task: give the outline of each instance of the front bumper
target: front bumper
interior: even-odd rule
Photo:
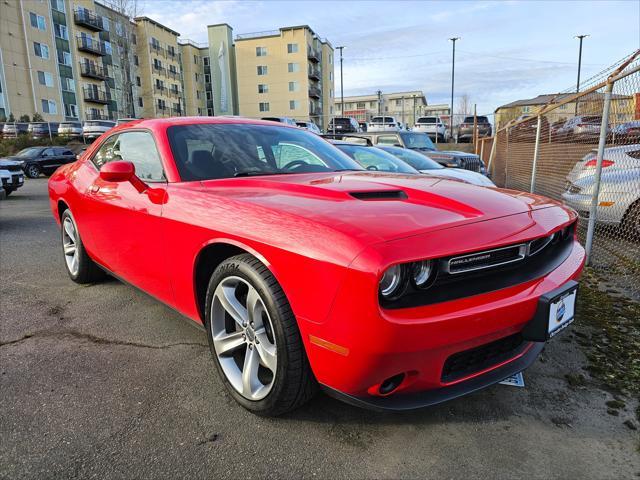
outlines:
[[[456,232],[446,229],[391,242],[364,252],[353,263],[334,300],[329,316],[323,321],[309,321],[299,318],[300,330],[314,374],[325,390],[351,403],[377,408],[402,410],[430,405],[466,394],[495,383],[529,366],[543,347],[544,343],[524,342],[493,363],[455,377],[447,376],[445,366],[453,356],[496,343],[519,334],[534,317],[541,296],[579,278],[585,260],[584,249],[575,240],[565,259],[546,275],[511,286],[462,298],[413,307],[386,309],[379,307],[375,286],[380,273],[372,265],[388,265],[398,261],[398,252],[405,256],[402,260],[442,257],[453,241],[459,251],[469,251],[480,242],[489,248],[491,240],[510,244],[547,234],[553,228],[571,221],[576,216],[563,209],[555,207],[456,228]],[[404,375],[402,382],[390,395],[381,394],[384,381],[398,375]],[[518,232],[506,238],[504,231]]]
[[[633,201],[633,196],[626,193],[610,193],[605,191],[601,191],[598,199],[600,204],[596,207],[596,216],[598,223],[612,225],[617,225],[621,223],[625,213]],[[574,194],[566,192],[562,194],[562,200],[569,206],[577,211],[581,219],[585,220],[589,218],[589,214],[592,200],[592,194],[582,194],[580,193]]]
[[[14,189],[23,186],[24,182],[24,175],[22,172],[18,173],[13,173],[12,171],[11,176],[4,177],[6,176],[1,177],[2,187],[5,188],[10,188]]]

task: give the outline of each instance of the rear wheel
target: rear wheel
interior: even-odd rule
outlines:
[[[63,212],[61,220],[62,226],[61,231],[61,235],[64,258],[67,271],[70,277],[74,282],[82,284],[89,283],[94,283],[104,278],[105,274],[87,254],[79,234],[76,223],[69,209]]]
[[[13,188],[5,188],[4,191],[5,189],[6,197],[7,197],[16,190]]]
[[[205,323],[211,352],[218,370],[227,388],[236,401],[248,410],[261,415],[275,416],[295,409],[310,399],[315,392],[316,384],[307,359],[294,315],[282,289],[268,269],[249,253],[226,259],[212,274],[207,290]]]
[[[39,177],[41,170],[39,166],[34,164],[30,164],[25,168],[25,172],[26,176],[33,179]]]
[[[621,233],[631,241],[640,242],[640,199],[633,204],[631,206],[625,214],[622,223]]]

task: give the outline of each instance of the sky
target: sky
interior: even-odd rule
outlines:
[[[588,79],[640,47],[640,0],[620,1],[344,1],[210,0],[138,0],[140,12],[181,33],[181,37],[204,43],[207,39],[207,24],[227,23],[233,27],[235,34],[274,30],[280,27],[307,24],[320,36],[329,40],[333,46],[344,46],[344,95],[372,94],[379,89],[385,92],[423,90],[429,104],[450,103],[451,87],[452,37],[460,37],[456,45],[455,80],[455,106],[464,93],[477,107],[479,115],[491,113],[499,106],[515,100],[563,91],[576,85],[578,42],[574,35],[589,34],[583,43],[582,79]],[[336,96],[340,91],[339,64],[336,63]]]

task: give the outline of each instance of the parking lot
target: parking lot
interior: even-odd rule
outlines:
[[[583,386],[567,381],[565,374],[581,372],[587,362],[576,341],[576,332],[584,328],[579,317],[572,328],[551,342],[539,360],[525,374],[526,388],[497,385],[484,391],[425,410],[401,414],[381,414],[357,409],[319,394],[309,405],[276,420],[251,415],[232,400],[215,374],[204,333],[180,315],[133,288],[112,279],[98,285],[80,286],[70,281],[63,266],[58,229],[49,210],[46,179],[30,180],[0,206],[0,478],[169,478],[306,477],[329,478],[358,477],[410,478],[632,478],[640,475],[639,434],[623,423],[636,417],[631,403],[614,415],[607,414],[607,405],[615,397],[588,378]]]

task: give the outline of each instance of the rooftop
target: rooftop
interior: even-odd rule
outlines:
[[[534,98],[518,100],[498,107],[496,111],[501,109],[522,106],[530,106],[545,105],[553,101],[559,102],[569,98],[576,93],[553,93],[551,94],[541,94]],[[594,97],[599,98],[603,98],[605,94],[598,92],[593,92],[581,98],[593,99]],[[613,94],[611,97],[615,99],[630,98],[629,96],[617,94]]]
[[[181,35],[179,33],[171,29],[148,17],[144,16],[139,16],[134,19],[137,22],[148,22],[176,36],[177,36]]]

